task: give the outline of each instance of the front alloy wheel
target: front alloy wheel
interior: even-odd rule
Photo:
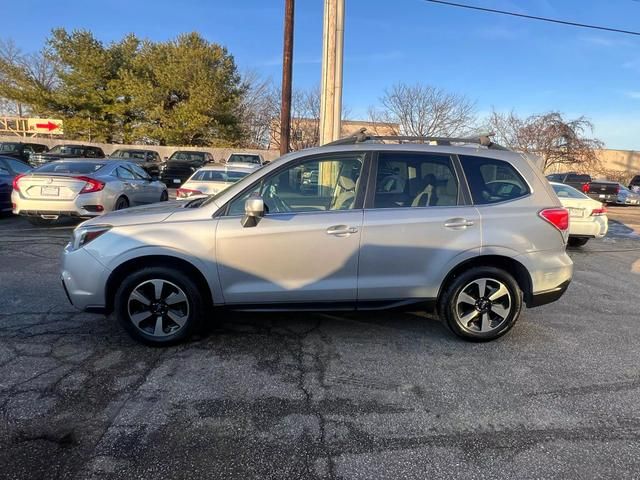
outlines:
[[[151,345],[160,346],[175,344],[185,340],[196,330],[204,315],[206,300],[196,282],[188,275],[179,269],[161,266],[151,266],[128,274],[122,281],[114,296],[114,311],[120,323],[135,340]]]
[[[135,328],[148,335],[155,337],[166,337],[174,334],[184,327],[189,316],[190,308],[188,300],[183,290],[171,282],[161,279],[152,279],[141,283],[131,291],[128,301],[128,311],[129,317]]]

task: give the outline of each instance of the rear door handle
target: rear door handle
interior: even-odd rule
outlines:
[[[326,231],[327,234],[337,236],[345,236],[356,233],[358,232],[358,228],[354,227],[350,227],[346,225],[334,225],[336,226],[329,227]]]
[[[466,219],[464,218],[453,218],[446,221],[445,220],[444,226],[447,228],[463,228],[470,227],[474,225],[474,222]]]

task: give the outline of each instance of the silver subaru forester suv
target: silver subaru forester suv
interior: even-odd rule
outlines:
[[[474,139],[406,138],[372,137],[362,133],[322,147],[288,154],[258,170],[217,195],[188,202],[172,202],[114,212],[78,225],[62,256],[62,283],[72,305],[87,311],[113,313],[134,338],[147,344],[168,345],[187,339],[201,323],[227,309],[250,311],[285,310],[375,310],[394,307],[435,311],[454,334],[471,341],[488,341],[502,336],[516,323],[523,306],[533,307],[556,301],[565,292],[572,278],[572,263],[565,251],[569,218],[543,174],[526,157],[494,144],[485,136]]]

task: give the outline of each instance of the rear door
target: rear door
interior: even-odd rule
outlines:
[[[151,178],[143,168],[136,164],[129,164],[129,167],[136,177],[136,181],[140,187],[142,198],[144,203],[153,203],[159,201],[161,192],[159,185],[152,183]]]
[[[373,174],[367,195],[360,253],[358,283],[358,304],[363,307],[376,302],[393,302],[403,300],[428,300],[436,298],[442,281],[453,266],[480,253],[481,229],[479,212],[469,204],[468,193],[463,185],[460,169],[450,155],[418,152],[385,151],[379,153],[373,163]]]
[[[115,174],[122,184],[123,194],[125,194],[129,200],[130,206],[139,205],[146,203],[144,199],[144,192],[140,183],[132,171],[123,165],[119,165],[115,170]]]

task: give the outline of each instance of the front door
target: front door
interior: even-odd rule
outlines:
[[[452,159],[449,155],[401,152],[380,152],[375,166],[375,192],[365,209],[361,245],[359,271],[358,304],[364,306],[373,302],[414,300],[418,301],[435,299],[444,278],[454,265],[479,253],[481,242],[480,216],[476,208],[466,203]]]
[[[261,179],[229,203],[225,216],[221,217],[216,229],[216,259],[224,297],[227,304],[253,305],[271,303],[292,305],[305,303],[309,306],[335,308],[356,301],[357,287],[358,255],[363,216],[362,197],[359,186],[365,156],[360,153],[346,154],[327,154],[288,164]],[[261,195],[268,211],[255,227],[243,227],[241,221],[244,211],[244,202],[252,193]],[[317,171],[313,184],[303,184],[303,171]]]

